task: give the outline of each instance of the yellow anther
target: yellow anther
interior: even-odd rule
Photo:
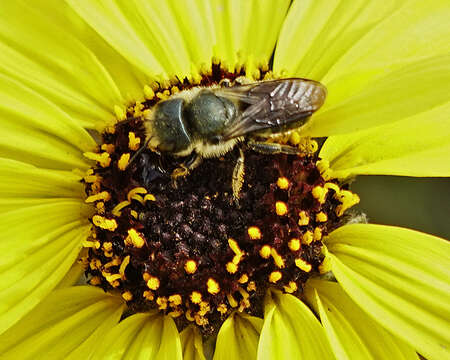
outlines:
[[[275,271],[271,273],[270,272],[269,278],[269,282],[274,283],[278,282],[282,277],[282,273],[279,271]]]
[[[114,216],[118,217],[121,216],[121,210],[126,207],[130,205],[132,203],[129,201],[122,201],[113,208],[111,212]]]
[[[97,194],[93,195],[92,195],[86,198],[85,202],[87,203],[91,203],[102,200],[103,201],[107,201],[111,199],[111,197],[110,193],[106,191],[103,191]]]
[[[254,281],[250,281],[248,284],[247,289],[247,291],[255,291],[256,289],[256,285]]]
[[[101,146],[101,150],[102,150],[110,154],[112,154],[113,153],[115,149],[115,145],[113,144],[102,144]]]
[[[169,296],[168,300],[169,300],[171,306],[176,306],[181,305],[182,301],[182,299],[181,295],[177,294]]]
[[[297,131],[293,131],[290,135],[289,142],[293,145],[298,145],[300,142],[301,138],[298,132]]]
[[[209,278],[207,281],[207,290],[210,294],[214,295],[219,293],[220,291],[220,286],[218,282],[212,278]]]
[[[150,275],[148,280],[147,281],[147,287],[152,290],[156,290],[158,289],[160,285],[160,281],[157,277],[153,276]]]
[[[182,315],[183,313],[183,311],[179,309],[180,310],[175,310],[170,312],[169,311],[167,315],[173,318],[176,318]]]
[[[238,306],[238,303],[234,297],[230,294],[226,294],[227,299],[231,307],[234,308]]]
[[[221,313],[223,315],[227,313],[228,309],[226,305],[227,304],[222,303],[217,306],[217,311]]]
[[[279,216],[283,216],[287,214],[288,213],[288,209],[287,204],[281,201],[277,201],[275,205],[276,214]]]
[[[147,100],[150,100],[154,98],[155,94],[153,90],[150,86],[146,85],[145,84],[143,91],[144,89],[144,95]]]
[[[128,235],[126,239],[125,240],[125,244],[127,245],[131,245],[137,248],[142,248],[145,244],[145,240],[142,234],[136,231],[136,230],[132,228],[128,230]]]
[[[238,254],[240,255],[235,255],[232,260],[232,264],[233,263],[236,265],[238,265],[243,257],[243,254]]]
[[[244,283],[248,282],[249,279],[247,274],[243,274],[239,279],[238,281],[240,284],[244,284]]]
[[[200,311],[199,309],[198,314],[202,316],[206,315],[206,313],[210,311],[210,306],[208,302],[202,301],[201,301],[199,305]]]
[[[139,149],[139,147],[141,140],[138,136],[137,138],[134,132],[129,132],[128,136],[129,140],[128,145],[129,149],[135,151]]]
[[[199,326],[204,326],[208,324],[209,323],[208,319],[205,318],[198,314],[197,314],[194,316],[196,324]]]
[[[98,215],[94,215],[92,219],[94,225],[100,228],[111,231],[115,231],[118,227],[117,223],[115,219],[108,219],[102,216]]]
[[[96,258],[95,259],[91,259],[91,261],[89,263],[89,267],[93,270],[99,269],[102,265],[101,261],[99,260],[101,259]]]
[[[313,240],[313,234],[312,232],[308,230],[302,236],[302,243],[306,245],[309,245]]]
[[[318,169],[324,179],[327,180],[331,179],[332,172],[329,165],[329,161],[324,159],[323,159],[316,162],[317,169]]]
[[[322,229],[318,227],[317,226],[314,230],[314,232],[313,237],[314,241],[318,241],[322,239]]]
[[[343,204],[336,207],[336,212],[337,216],[342,216],[345,211],[351,207],[359,203],[360,199],[358,195],[351,192],[352,191],[345,190],[341,190],[340,192],[335,194],[335,198]]]
[[[330,272],[332,268],[331,263],[331,258],[329,257],[325,257],[321,264],[319,265],[318,269],[320,274],[324,274]]]
[[[284,291],[287,293],[294,293],[298,288],[297,284],[293,281],[291,281],[287,284],[289,285],[284,286]]]
[[[143,280],[147,282],[151,277],[151,276],[150,274],[145,272],[142,277],[143,277]]]
[[[136,102],[136,103],[133,109],[133,115],[136,119],[137,118],[141,116],[142,116],[142,111],[144,107],[144,105],[140,102]]]
[[[298,145],[299,149],[303,152],[308,154],[312,154],[316,152],[318,149],[318,142],[308,137],[303,137]]]
[[[105,212],[105,207],[104,202],[97,202],[96,205],[97,212],[98,214],[102,214],[102,216]]]
[[[133,298],[133,294],[129,291],[125,291],[127,292],[122,293],[122,298],[126,301],[131,301]]]
[[[111,251],[113,247],[111,242],[104,242],[102,246],[102,249],[105,251]]]
[[[101,284],[101,278],[99,276],[95,276],[93,277],[89,280],[89,284],[92,285],[96,286]]]
[[[195,273],[197,269],[197,263],[193,260],[187,260],[184,266],[186,273],[191,274]]]
[[[305,211],[301,211],[300,210],[299,215],[298,225],[303,226],[308,225],[309,223],[309,217]]]
[[[86,183],[92,183],[99,182],[101,179],[101,177],[97,175],[87,175],[83,178]]]
[[[101,245],[99,241],[93,240],[95,241],[85,240],[82,243],[83,247],[88,248],[92,248],[99,249]]]
[[[131,198],[132,200],[136,200],[137,201],[143,205],[145,204],[144,198],[140,195],[138,194],[134,194]]]
[[[283,268],[285,267],[285,263],[283,259],[273,247],[271,250],[271,255],[275,263],[275,265],[279,268]]]
[[[271,253],[271,247],[269,245],[265,245],[260,249],[259,253],[262,258],[266,259],[270,257]]]
[[[338,193],[340,190],[339,186],[337,184],[330,182],[328,182],[324,184],[324,186],[325,188],[333,190],[336,193]]]
[[[316,221],[319,222],[325,222],[329,219],[328,218],[327,214],[322,211],[316,214]]]
[[[280,189],[284,190],[288,189],[288,188],[290,184],[289,180],[285,177],[279,177],[277,181],[277,185]]]
[[[300,258],[296,258],[298,259],[295,259],[295,263],[297,267],[303,271],[308,272],[310,272],[312,268],[311,264],[310,264],[304,260]]]
[[[133,218],[138,219],[138,215],[137,211],[133,210],[131,210],[130,213]]]
[[[238,267],[235,263],[231,262],[228,262],[226,265],[226,270],[231,274],[233,274],[237,272],[238,268]]]
[[[102,272],[103,277],[112,285],[117,280],[121,279],[121,275],[119,274],[111,274],[104,272]]]
[[[163,310],[167,309],[167,302],[168,302],[166,297],[158,297],[156,300],[157,305],[158,303],[158,308],[159,310]]]
[[[105,168],[109,166],[111,162],[111,159],[109,153],[105,152],[100,153],[86,152],[82,154],[84,155],[83,156],[91,160],[93,160],[99,163],[100,165],[101,166]]]
[[[254,226],[250,226],[247,231],[248,231],[248,236],[249,234],[250,239],[254,240],[258,240],[261,239],[262,235],[260,230],[258,227]]]
[[[114,112],[118,120],[121,121],[126,120],[126,111],[123,107],[116,105],[114,107]]]
[[[154,295],[151,291],[147,290],[143,292],[143,297],[149,301],[155,300],[154,299]]]
[[[193,316],[192,317],[192,312],[191,310],[187,310],[185,313],[185,316],[187,320],[193,322],[195,320]]]
[[[114,259],[104,265],[104,269],[107,269],[111,267],[120,265],[122,261],[119,257],[115,257]]]
[[[128,265],[130,261],[130,257],[128,254],[123,260],[121,264],[119,269],[119,273],[122,277],[122,279],[125,279],[125,272],[126,268]]]
[[[193,291],[190,295],[190,299],[192,303],[197,304],[199,304],[202,300],[202,295],[201,293],[197,291]]]
[[[175,94],[180,92],[180,90],[177,86],[173,86],[172,88],[171,86],[170,92],[171,90],[171,94]]]
[[[293,238],[289,240],[288,246],[291,251],[298,251],[300,249],[301,245],[300,240],[297,238]]]
[[[238,310],[239,312],[243,312],[245,308],[246,309],[249,308],[251,305],[249,300],[247,299],[241,299],[240,304]]]
[[[123,154],[122,154],[118,161],[117,165],[119,170],[123,171],[127,168],[130,158],[130,153],[125,153]]]
[[[146,194],[147,192],[147,190],[143,187],[136,187],[128,192],[127,197],[127,199],[130,203],[132,198],[132,197],[137,194]]]
[[[248,299],[249,297],[249,293],[242,288],[240,287],[238,287],[238,290],[241,295],[243,299]]]
[[[144,197],[144,202],[151,201],[156,201],[156,199],[154,195],[152,194],[146,194]]]
[[[312,194],[315,199],[321,204],[323,204],[325,203],[328,191],[328,189],[320,186],[315,186],[312,190]]]
[[[229,246],[233,252],[237,255],[241,255],[242,253],[242,252],[239,246],[235,240],[231,238],[229,238],[228,241]]]

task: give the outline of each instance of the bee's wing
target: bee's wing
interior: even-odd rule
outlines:
[[[216,90],[216,94],[249,105],[246,109],[229,124],[222,135],[222,139],[226,140],[244,135],[261,130],[271,128],[276,129],[308,117],[322,106],[326,97],[326,88],[318,82],[311,80],[296,78],[290,78],[271,81],[264,81],[246,85],[242,85],[228,88],[223,88]]]

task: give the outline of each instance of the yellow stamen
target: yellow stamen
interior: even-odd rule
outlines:
[[[154,98],[155,94],[153,90],[150,86],[146,85],[144,87],[144,95],[147,100],[150,100]]]
[[[119,257],[115,257],[114,259],[104,265],[104,269],[107,269],[111,267],[120,265],[122,261]]]
[[[212,278],[209,278],[207,281],[207,290],[209,293],[214,295],[220,292],[220,287],[218,282]]]
[[[322,211],[316,214],[316,221],[319,222],[325,222],[329,219],[328,218],[327,214]]]
[[[226,294],[227,299],[231,307],[234,308],[238,306],[238,303],[234,297],[230,294]]]
[[[113,153],[115,149],[115,145],[113,144],[102,144],[101,146],[101,150],[105,151],[110,154],[112,154]]]
[[[119,170],[123,171],[127,168],[130,158],[130,153],[123,153],[118,161],[117,165]]]
[[[310,272],[312,268],[311,264],[308,263],[304,260],[300,258],[296,258],[298,259],[295,259],[295,263],[298,268],[306,272]]]
[[[247,274],[243,274],[239,279],[238,281],[240,284],[244,284],[244,283],[248,282],[249,279]]]
[[[254,281],[250,281],[248,284],[247,289],[247,291],[255,291],[256,289],[256,285]]]
[[[197,263],[193,260],[187,260],[184,266],[186,273],[191,274],[195,273],[197,269]]]
[[[234,239],[230,238],[229,237],[228,242],[229,246],[233,252],[237,255],[241,255],[242,253],[242,251],[237,243]]]
[[[314,230],[314,232],[313,237],[314,241],[318,241],[321,240],[322,236],[322,229],[318,227],[317,226]]]
[[[144,197],[144,202],[151,201],[156,201],[156,199],[154,195],[152,194],[146,194]]]
[[[160,281],[157,277],[153,276],[150,275],[149,279],[147,281],[147,287],[152,290],[156,290],[158,289],[160,285]]]
[[[328,191],[328,189],[320,186],[317,186],[312,189],[312,195],[320,204],[324,204],[325,203]]]
[[[110,156],[107,152],[99,153],[101,154],[90,152],[86,152],[82,154],[84,155],[83,156],[91,160],[93,160],[99,163],[100,165],[101,166],[105,168],[109,166],[111,162],[111,160]]]
[[[129,132],[128,136],[129,140],[128,146],[130,150],[131,150],[135,151],[139,149],[139,147],[141,140],[138,136],[137,138],[134,132]]]
[[[99,215],[94,215],[92,219],[94,225],[100,228],[111,231],[115,231],[117,229],[118,225],[115,219],[108,219]]]
[[[303,234],[302,237],[302,243],[306,245],[309,245],[313,240],[313,233],[309,230]]]
[[[107,191],[103,191],[97,194],[93,195],[92,195],[86,198],[85,202],[88,203],[92,203],[99,200],[108,201],[111,199],[111,195]]]
[[[351,192],[347,190],[341,190],[340,192],[335,194],[335,198],[343,204],[336,207],[336,212],[337,216],[342,216],[345,211],[351,207],[359,203],[360,199],[358,195]]]
[[[226,313],[228,310],[227,306],[225,305],[227,304],[222,303],[217,306],[217,311],[221,313],[222,315],[226,314]]]
[[[299,216],[298,225],[300,226],[304,226],[309,224],[309,217],[305,211],[301,211],[299,212]]]
[[[119,269],[119,273],[122,277],[122,279],[125,279],[125,272],[126,268],[128,265],[130,261],[130,257],[128,254],[123,260],[121,264]]]
[[[176,306],[181,305],[182,301],[182,299],[181,295],[177,294],[169,296],[168,300],[169,300],[171,306]]]
[[[125,240],[125,244],[128,245],[132,245],[137,248],[142,248],[145,244],[145,240],[142,234],[136,231],[136,230],[132,228],[128,230],[128,235],[126,239]]]
[[[293,238],[289,241],[288,246],[291,251],[297,251],[299,250],[301,245],[300,240],[296,238]]]
[[[134,194],[131,198],[132,200],[136,200],[137,201],[143,205],[145,205],[145,201],[143,197],[137,194]]]
[[[339,186],[337,184],[330,182],[326,182],[328,183],[325,183],[324,187],[328,189],[332,189],[335,193],[338,193],[340,190]]]
[[[137,211],[133,210],[131,210],[130,213],[133,218],[138,219],[138,215]]]
[[[147,190],[143,187],[136,187],[128,192],[127,197],[127,199],[130,203],[133,196],[133,195],[138,194],[146,194],[147,192]]]
[[[269,245],[265,245],[260,249],[259,253],[262,258],[266,259],[270,257],[271,253],[271,247]]]
[[[284,190],[288,189],[290,184],[288,179],[285,177],[279,177],[277,181],[277,185],[280,189]]]
[[[273,247],[271,250],[271,255],[274,261],[276,266],[279,268],[283,268],[285,267],[285,263],[283,259],[277,252]]]
[[[122,201],[113,208],[111,212],[114,216],[119,217],[121,216],[121,210],[126,207],[130,205],[132,203],[129,201]]]
[[[297,291],[298,287],[296,283],[292,281],[287,284],[289,285],[284,286],[284,289],[286,293],[295,293],[293,292]]]
[[[318,169],[324,179],[327,180],[331,179],[332,171],[330,168],[330,165],[328,160],[323,159],[316,162],[317,169]]]
[[[228,262],[226,265],[226,270],[231,274],[233,274],[237,272],[238,268],[238,266],[232,262]]]
[[[269,276],[269,282],[274,283],[278,282],[282,277],[282,273],[278,271],[273,271]]]
[[[147,290],[143,292],[143,297],[149,301],[150,301],[154,300],[154,296],[152,292],[148,290]]]
[[[257,240],[261,239],[261,232],[259,228],[255,226],[250,226],[248,229],[248,234],[251,240]]]
[[[176,310],[169,312],[167,315],[173,318],[176,318],[182,315],[183,313],[183,311],[181,310]]]
[[[101,283],[101,278],[99,276],[95,276],[93,277],[89,280],[89,284],[95,286],[100,285]]]
[[[102,246],[103,250],[106,251],[111,251],[112,249],[112,243],[110,242],[104,242]]]
[[[156,303],[159,305],[158,308],[159,310],[163,310],[167,309],[167,298],[165,297],[159,297],[156,299]]]
[[[88,248],[92,248],[99,249],[101,245],[99,241],[95,241],[85,240],[82,243],[83,247]]]
[[[129,291],[125,291],[127,292],[122,293],[122,296],[125,301],[131,301],[133,298],[133,294]]]
[[[202,295],[201,293],[197,291],[193,291],[190,296],[190,298],[191,302],[195,304],[199,304],[202,300]]]
[[[276,213],[279,216],[283,216],[287,214],[288,213],[288,209],[287,204],[281,201],[277,201],[275,205]]]

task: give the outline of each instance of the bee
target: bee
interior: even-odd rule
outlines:
[[[244,179],[244,148],[267,154],[285,153],[290,154],[299,154],[299,149],[291,146],[275,143],[268,143],[263,141],[272,136],[287,133],[304,125],[312,114],[320,108],[325,100],[327,92],[325,87],[317,81],[299,78],[282,79],[234,85],[228,82],[228,86],[216,85],[209,87],[199,87],[182,91],[156,104],[144,119],[146,134],[145,146],[160,154],[167,154],[180,159],[179,167],[172,172],[172,179],[186,176],[201,163],[203,158],[219,157],[239,146],[239,155],[232,176],[233,197],[237,201]]]

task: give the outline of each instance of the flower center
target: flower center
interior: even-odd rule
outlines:
[[[345,210],[359,201],[358,197],[334,181],[326,181],[317,167],[318,156],[312,150],[303,156],[285,155],[264,155],[246,150],[244,181],[238,203],[233,199],[232,176],[238,153],[235,149],[221,157],[206,159],[186,177],[178,177],[175,183],[170,174],[179,166],[180,159],[146,149],[138,153],[134,160],[129,160],[145,142],[145,133],[142,115],[161,98],[170,94],[170,90],[160,90],[147,101],[128,108],[129,119],[121,122],[103,134],[103,143],[97,153],[85,154],[98,162],[97,166],[89,170],[84,179],[87,195],[86,202],[95,204],[96,213],[92,218],[93,228],[91,236],[84,244],[89,250],[84,260],[90,284],[102,287],[105,291],[120,293],[132,313],[157,309],[173,317],[180,328],[190,323],[196,323],[205,334],[215,333],[231,311],[243,311],[261,318],[265,293],[271,287],[301,297],[304,284],[311,275],[327,272],[321,238],[342,223]],[[227,76],[233,81],[234,76],[216,70],[202,80],[204,84],[215,83]],[[300,146],[317,148],[315,141],[303,141]],[[290,139],[291,144],[296,144],[299,140],[295,132]]]

